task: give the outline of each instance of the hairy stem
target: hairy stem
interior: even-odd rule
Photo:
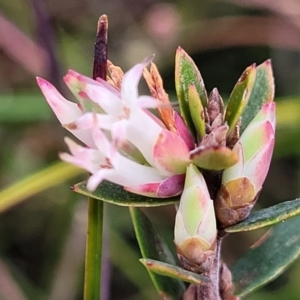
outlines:
[[[220,257],[222,237],[217,236],[217,242],[216,251],[212,266],[208,274],[204,274],[210,278],[210,283],[204,284],[199,285],[191,284],[187,290],[184,295],[183,300],[222,300],[220,293]]]

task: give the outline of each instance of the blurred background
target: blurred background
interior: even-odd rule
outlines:
[[[99,16],[104,13],[109,17],[109,59],[125,71],[148,55],[155,53],[155,62],[158,66],[169,94],[175,101],[174,80],[174,57],[176,48],[180,45],[193,57],[203,76],[207,90],[217,87],[225,100],[244,69],[254,62],[258,64],[269,58],[272,59],[276,84],[276,100],[278,104],[278,123],[275,153],[268,177],[256,208],[266,207],[283,201],[297,198],[300,194],[299,182],[300,134],[300,28],[300,0],[275,1],[267,0],[184,0],[170,1],[148,0],[43,0],[0,0],[0,189],[4,190],[11,185],[41,170],[48,169],[58,162],[57,152],[67,150],[62,139],[66,134],[47,105],[36,84],[35,77],[40,76],[49,80],[67,97],[73,99],[63,84],[62,77],[69,68],[90,76],[92,70],[94,37]],[[63,176],[48,189],[46,182],[34,196],[16,196],[20,202],[12,207],[0,207],[0,299],[9,300],[33,299],[68,300],[82,299],[87,201],[84,197],[70,192],[69,186],[88,177],[83,174]],[[159,299],[145,269],[138,261],[140,255],[127,208],[106,205],[106,258],[105,271],[109,282],[105,283],[107,295],[103,299],[137,300]],[[246,297],[246,299],[300,299],[300,262],[295,261],[287,271],[270,284]],[[230,265],[244,253],[246,249],[260,237],[264,230],[241,234],[233,234],[228,237],[223,248],[224,259]],[[172,246],[174,217],[175,213],[172,207],[146,210],[156,226]],[[30,188],[30,181],[24,184]]]

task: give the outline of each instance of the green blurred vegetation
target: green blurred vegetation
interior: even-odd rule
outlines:
[[[105,12],[109,19],[109,59],[126,70],[153,52],[156,56],[155,60],[163,76],[166,87],[170,95],[174,95],[174,61],[175,49],[179,45],[185,49],[197,63],[209,92],[215,85],[226,99],[243,70],[254,62],[259,63],[271,57],[274,68],[278,113],[278,121],[275,153],[268,177],[256,208],[264,207],[299,197],[300,117],[300,0],[276,1],[235,0],[205,0],[199,1],[185,0],[169,1],[129,0],[117,1],[75,0],[71,1],[1,0],[0,7],[0,178],[0,188],[3,189],[34,173],[51,166],[58,160],[57,153],[66,149],[62,139],[66,132],[59,125],[35,83],[35,76],[42,76],[54,83],[66,96],[70,96],[62,82],[62,77],[69,67],[89,76],[92,68],[94,38],[98,17]],[[16,187],[16,199],[13,207],[6,207],[0,218],[0,299],[82,299],[82,290],[86,219],[86,199],[71,192],[68,187],[86,177],[81,171],[65,173],[54,165],[54,172],[47,183],[40,182],[43,173],[28,180],[42,185],[35,189],[28,182]],[[140,255],[127,208],[106,205],[105,209],[107,236],[104,250],[110,259],[105,266],[109,297],[104,299],[157,299],[157,295],[145,269],[138,261]],[[299,260],[289,270],[267,286],[246,298],[250,300],[299,299],[300,289],[298,282],[300,274]],[[247,248],[261,236],[261,231],[230,235],[226,240],[223,250],[224,259],[231,265]],[[170,207],[145,209],[172,247],[174,214],[174,208]],[[27,186],[30,190],[24,199],[17,192]],[[8,194],[0,194],[0,203]]]

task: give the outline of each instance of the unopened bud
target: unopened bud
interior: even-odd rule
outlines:
[[[227,169],[223,173],[222,180],[222,184],[215,202],[215,207],[217,218],[223,228],[237,223],[245,219],[249,214],[256,201],[265,179],[269,168],[274,146],[275,128],[275,102],[268,102],[263,105],[261,109],[245,130],[239,140],[233,148],[233,152],[237,154],[239,158],[238,163]]]
[[[205,272],[209,269],[213,260],[215,253],[217,232],[215,215],[214,211],[213,202],[210,198],[206,183],[203,176],[197,168],[192,164],[190,164],[187,169],[185,184],[175,222],[175,237],[174,241],[177,248],[177,253],[179,258],[185,267],[193,271],[199,272],[197,271]]]

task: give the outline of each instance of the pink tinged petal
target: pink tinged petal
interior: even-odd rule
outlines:
[[[234,147],[233,150],[239,157],[239,163],[230,168],[226,169],[223,173],[222,183],[225,184],[231,180],[243,177],[247,177],[254,184],[256,193],[260,190],[263,183],[267,175],[272,156],[275,139],[275,102],[269,102],[264,104],[260,111],[250,123],[243,133],[240,139]]]
[[[77,119],[78,117],[82,115],[82,111],[78,108],[78,105],[65,99],[52,84],[45,80],[41,78],[37,77],[37,82],[43,93],[48,103],[57,117],[61,123],[61,124],[70,123]]]
[[[117,90],[112,86],[104,80],[100,78],[98,78],[95,80],[89,77],[83,75],[73,70],[69,70],[67,74],[66,76],[65,74],[64,80],[67,85],[70,89],[70,90],[75,92],[76,93],[79,91],[85,91],[87,85],[91,85],[100,86],[106,89],[107,89],[118,96],[120,95],[119,91]]]
[[[99,165],[103,164],[105,162],[104,158],[98,150],[92,149],[80,146],[70,139],[65,137],[65,141],[69,148],[72,155],[71,155],[67,153],[62,153],[59,155],[61,159],[69,163],[73,164],[86,170],[92,173],[96,172],[99,168]]]
[[[203,176],[195,166],[191,165],[187,169],[186,182],[182,195],[179,210],[181,213],[185,222],[185,226],[189,235],[192,236],[196,236],[200,234],[201,237],[210,241],[211,237],[211,230],[213,230],[213,238],[215,237],[216,225],[211,228],[208,226],[201,226],[206,219],[207,213],[214,225],[215,223],[214,213],[211,215],[213,208],[213,202],[210,198],[210,196]]]
[[[153,153],[154,165],[160,172],[168,174],[180,174],[185,173],[187,166],[190,161],[189,156],[189,150],[185,142],[176,134],[165,129],[162,129],[154,146]]]
[[[37,82],[43,93],[48,103],[57,117],[61,124],[66,124],[74,122],[78,118],[82,115],[82,111],[79,109],[78,105],[65,99],[58,91],[54,86],[47,81],[41,78],[37,78]],[[71,133],[85,144],[91,147],[95,146],[90,136],[90,132],[85,130],[69,130]]]
[[[189,150],[191,150],[195,148],[195,143],[191,134],[179,113],[178,112],[174,110],[173,113],[176,129],[177,132],[185,142]]]
[[[86,87],[87,83],[91,85],[99,85],[95,80],[85,77],[86,80],[82,80],[81,77],[82,75],[74,71],[70,70],[69,70],[68,74],[64,76],[64,80],[67,85],[72,92],[78,100],[80,102],[81,106],[84,111],[91,111],[103,113],[103,111],[99,105],[92,101],[86,92]]]
[[[183,188],[185,175],[183,174],[179,174],[181,175],[176,175],[169,177],[166,179],[159,182],[149,183],[143,185],[135,186],[127,186],[123,188],[128,191],[136,194],[143,195],[148,197],[167,198],[179,195],[182,192]]]
[[[245,170],[244,175],[251,180],[255,187],[256,192],[258,192],[261,188],[263,184],[268,173],[269,168],[271,161],[275,142],[274,138],[266,144],[264,148],[259,151],[251,160],[246,166]]]
[[[126,126],[126,138],[139,149],[149,164],[155,167],[162,175],[167,176],[184,173],[188,162],[189,149],[181,137],[174,133],[160,126],[146,113],[142,110],[135,110],[130,116]]]
[[[164,198],[174,196],[181,194],[184,186],[185,176],[185,174],[180,174],[178,175],[174,175],[166,179],[161,183],[157,192],[157,196],[160,198]]]
[[[198,257],[204,251],[208,250],[214,243],[217,235],[216,222],[214,211],[213,202],[210,197],[205,181],[201,173],[194,165],[190,164],[187,170],[185,184],[175,222],[175,243],[181,250],[183,255],[188,255],[189,251],[185,253],[185,244],[191,242],[193,238],[194,245],[198,244],[200,253],[198,253]],[[196,257],[192,257],[193,260]]]
[[[111,97],[119,99],[117,102],[121,102],[119,98],[120,94],[117,90],[106,82],[104,80],[100,79],[96,81],[90,78],[71,70],[69,70],[68,74],[64,78],[65,83],[67,84],[70,89],[82,104],[86,111],[91,111],[102,112],[101,109],[108,108],[104,105],[107,105],[107,100],[111,99]],[[103,98],[98,98],[99,94],[99,90],[104,92],[102,94]],[[111,106],[114,103],[110,103]],[[101,107],[102,104],[105,107]],[[94,91],[95,89],[98,93]]]
[[[234,165],[224,170],[222,177],[222,184],[224,184],[224,185],[228,182],[234,179],[242,177],[244,173],[244,166],[245,168],[243,149],[242,145],[240,141],[239,140],[235,146],[234,145],[233,151],[238,157],[238,162]]]

